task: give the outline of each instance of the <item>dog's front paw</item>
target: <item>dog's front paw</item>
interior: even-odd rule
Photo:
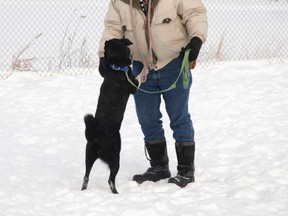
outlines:
[[[139,81],[134,77],[135,76],[131,73],[128,74],[130,81],[133,83],[130,83],[130,90],[131,94],[135,94],[138,89]]]
[[[100,74],[104,79],[106,75],[106,71],[107,71],[109,67],[109,63],[107,61],[104,57],[101,57],[99,62],[99,66],[98,69]]]

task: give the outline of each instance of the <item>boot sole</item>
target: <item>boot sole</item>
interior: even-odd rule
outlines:
[[[142,184],[143,182],[148,181],[156,182],[161,180],[166,179],[171,177],[171,176],[170,172],[169,174],[164,175],[160,177],[151,177],[150,175],[149,180],[147,177],[145,180],[145,177],[141,175],[137,176],[139,175],[134,176],[132,180],[137,182],[138,184]]]
[[[195,182],[195,178],[194,177],[190,179],[189,178],[185,178],[179,179],[179,180],[174,177],[172,179],[171,177],[168,181],[168,183],[174,184],[181,188],[187,187],[186,186],[190,183],[191,183]]]

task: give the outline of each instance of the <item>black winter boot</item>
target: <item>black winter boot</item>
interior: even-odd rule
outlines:
[[[150,157],[150,159],[146,158],[151,161],[150,162],[151,167],[147,169],[147,171],[142,174],[135,175],[132,180],[135,181],[140,184],[144,182],[145,181],[152,181],[154,182],[171,177],[171,174],[169,170],[169,166],[168,163],[169,161],[167,153],[166,141],[164,139],[163,141],[147,142],[145,142],[145,146]]]
[[[195,142],[186,142],[180,143],[176,142],[175,145],[178,162],[178,164],[177,168],[178,172],[176,177],[173,177],[168,180],[168,183],[173,183],[182,188],[186,186],[188,184],[195,181],[194,174],[195,169],[194,166],[195,145]]]

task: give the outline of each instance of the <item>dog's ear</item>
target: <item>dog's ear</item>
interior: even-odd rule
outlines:
[[[104,56],[106,59],[107,55],[107,51],[109,47],[109,41],[107,41],[109,40],[105,41],[104,48]]]
[[[121,41],[122,41],[124,45],[128,46],[133,44],[130,40],[126,38],[122,38]]]
[[[110,40],[106,40],[104,45],[104,49],[108,47],[109,47],[109,43],[111,43]]]

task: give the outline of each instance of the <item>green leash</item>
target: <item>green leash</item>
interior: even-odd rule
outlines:
[[[182,63],[181,69],[180,71],[180,75],[182,72],[183,84],[184,89],[188,89],[188,88],[190,77],[191,62],[189,62],[189,57],[190,49],[188,50],[186,50],[184,56]]]
[[[178,81],[182,73],[183,83],[183,85],[184,89],[188,89],[189,82],[190,78],[190,72],[191,62],[189,62],[189,57],[190,49],[185,51],[184,58],[183,58],[181,67],[180,72],[178,76],[175,81],[171,84],[171,86],[166,89],[159,91],[148,91],[140,88],[140,86],[135,85],[130,79],[127,72],[126,74],[125,72],[128,81],[129,83],[139,90],[145,93],[154,94],[162,93],[167,92],[175,88],[176,88],[176,84]]]

